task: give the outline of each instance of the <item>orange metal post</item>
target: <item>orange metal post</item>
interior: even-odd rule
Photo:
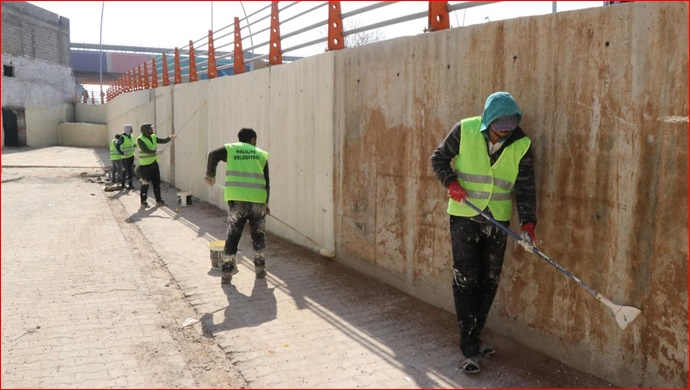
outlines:
[[[429,1],[428,29],[424,31],[438,31],[450,28],[448,5],[448,1]]]
[[[144,89],[150,89],[150,86],[148,74],[148,67],[146,63],[146,61],[143,65],[143,71]]]
[[[242,46],[242,40],[240,31],[239,18],[235,16],[234,21],[234,74],[240,74],[245,72],[244,60]]]
[[[212,30],[208,30],[208,79],[212,79],[217,77],[216,61],[215,56],[215,50],[213,40],[213,34]]]
[[[152,59],[152,88],[156,88],[158,87],[157,72],[155,57],[153,58]]]
[[[163,86],[169,86],[170,84],[168,69],[167,60],[166,54],[163,54],[162,62],[163,70]]]
[[[278,1],[272,1],[271,12],[270,40],[269,57],[269,65],[275,65],[282,64],[281,44],[280,37],[280,29],[279,16]]]
[[[139,90],[143,89],[144,85],[143,78],[143,73],[141,69],[141,65],[138,65],[137,68],[137,89]]]
[[[131,70],[129,71],[127,71],[125,75],[126,80],[125,89],[126,92],[130,92],[132,89],[132,83],[131,74]]]
[[[193,41],[189,40],[189,82],[194,82],[198,80],[197,73],[197,71],[195,63],[195,56],[194,52]]]
[[[343,34],[343,26],[341,14],[340,1],[329,1],[328,30],[328,51],[344,49],[345,45]]]
[[[182,83],[180,64],[179,51],[177,47],[176,47],[174,51],[175,56],[174,63],[174,84],[178,84]]]

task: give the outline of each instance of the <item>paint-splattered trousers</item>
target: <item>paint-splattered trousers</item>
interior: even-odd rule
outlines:
[[[457,318],[460,329],[460,348],[465,357],[473,357],[479,354],[481,343],[480,334],[484,326],[498,288],[507,241],[507,234],[487,220],[479,222],[464,217],[450,216],[450,225],[454,275],[452,285]]]
[[[227,236],[224,250],[225,254],[235,257],[240,239],[247,221],[249,221],[250,227],[250,231],[255,255],[254,260],[255,266],[265,266],[264,252],[265,246],[265,223],[266,204],[262,204],[242,201],[228,201],[229,210],[227,220]]]

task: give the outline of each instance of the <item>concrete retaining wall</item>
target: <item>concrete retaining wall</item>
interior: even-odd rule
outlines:
[[[64,146],[91,147],[109,147],[108,143],[112,138],[107,138],[108,129],[107,125],[84,123],[60,123],[57,128],[58,140],[57,144]]]
[[[105,124],[107,123],[107,111],[105,105],[77,104],[75,104],[75,121],[82,123]]]
[[[68,104],[62,105],[36,106],[29,106],[25,107],[26,134],[27,142],[27,146],[35,147],[48,146],[53,146],[58,144],[58,134],[57,127],[59,123],[66,122],[73,120],[73,105]]]
[[[539,200],[537,232],[543,251],[613,301],[642,309],[642,314],[624,331],[618,327],[609,309],[547,263],[509,243],[501,286],[488,326],[575,367],[619,385],[629,387],[688,387],[687,143],[688,109],[688,3],[635,3],[623,5],[516,19],[396,39],[332,53],[242,75],[125,94],[108,103],[109,138],[125,124],[154,123],[160,136],[180,135],[161,160],[164,179],[204,200],[225,208],[220,187],[208,188],[202,181],[208,152],[236,139],[238,129],[251,126],[259,133],[258,146],[270,152],[271,206],[274,215],[326,247],[334,246],[338,260],[438,306],[454,312],[450,286],[452,272],[445,191],[433,174],[428,157],[457,120],[480,114],[486,97],[497,89],[512,92],[524,112],[522,126],[533,140]],[[269,218],[269,230],[304,245],[305,237]]]

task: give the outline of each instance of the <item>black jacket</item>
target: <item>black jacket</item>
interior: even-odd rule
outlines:
[[[140,152],[149,153],[156,153],[156,150],[152,150],[148,148],[148,147],[141,139],[137,138],[137,145],[140,151]],[[169,137],[162,138],[157,136],[157,144],[165,144],[171,141],[171,138]],[[146,139],[147,137],[152,143],[152,137],[145,135]]]
[[[521,225],[531,221],[536,224],[536,209],[537,205],[534,166],[531,145],[519,163],[519,169],[514,188],[518,214]],[[460,121],[453,126],[449,133],[433,153],[431,157],[431,165],[437,177],[446,188],[458,177],[450,162],[458,155],[460,142]],[[492,165],[496,162],[505,148],[517,140],[526,136],[519,125],[511,134],[499,150],[489,156]],[[488,155],[488,139],[485,151]]]
[[[118,139],[115,146],[116,146],[117,151],[122,155],[124,155],[124,154],[121,149],[121,145],[122,145],[126,137],[131,139],[131,135],[124,133],[118,137]],[[133,157],[134,156],[130,157],[133,158]]]

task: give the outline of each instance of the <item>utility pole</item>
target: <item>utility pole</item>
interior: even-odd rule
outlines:
[[[99,51],[99,68],[100,88],[100,92],[101,104],[104,104],[103,100],[104,96],[103,90],[102,61],[103,57],[102,44],[102,34],[103,20],[105,0],[103,0],[102,5],[100,25]]]

